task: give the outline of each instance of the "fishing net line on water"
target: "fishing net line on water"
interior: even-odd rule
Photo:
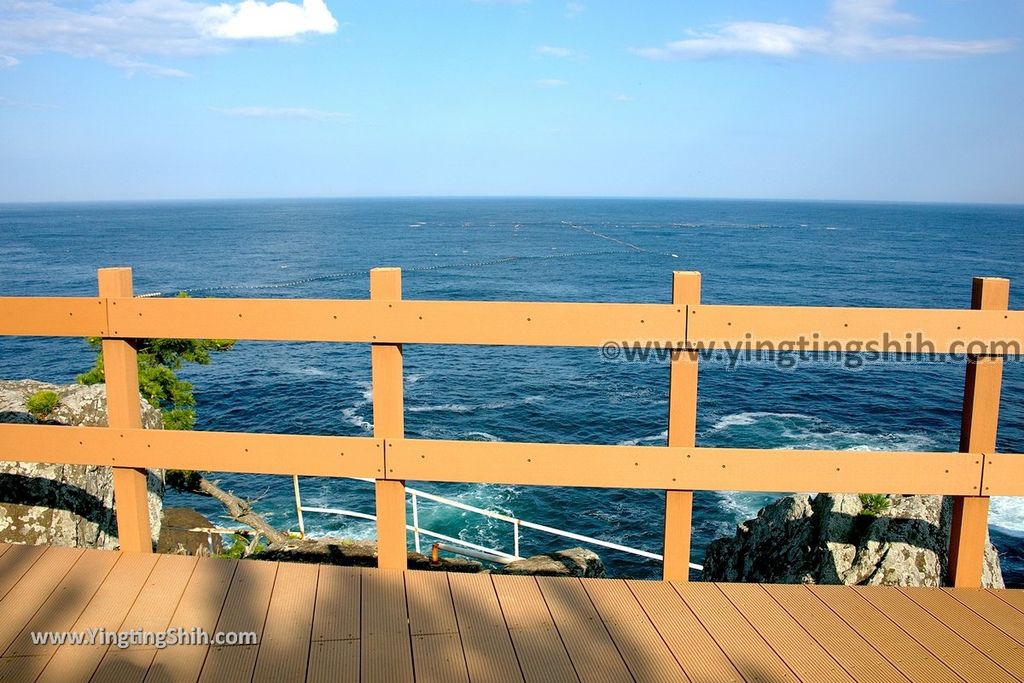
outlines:
[[[651,250],[635,244],[568,221],[563,221],[562,225],[570,229],[622,245],[627,249],[605,250],[584,250],[554,254],[540,255],[513,255],[489,259],[419,266],[403,267],[403,273],[422,272],[451,269],[467,269],[488,267],[526,261],[540,261],[570,258],[635,254],[645,254],[658,257],[678,258],[678,254]],[[217,292],[240,291],[273,290],[299,287],[315,283],[365,276],[365,269],[331,273],[279,282],[206,286],[198,286],[174,290],[170,292],[157,291],[140,294],[138,298],[153,298],[178,295],[183,292],[188,295],[205,294]]]

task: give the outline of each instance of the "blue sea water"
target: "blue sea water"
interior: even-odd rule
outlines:
[[[133,266],[137,291],[217,296],[365,298],[370,267],[402,266],[405,297],[427,299],[642,302],[668,301],[672,270],[700,270],[707,303],[912,307],[968,307],[972,275],[1010,277],[1012,309],[1024,308],[1024,207],[800,202],[565,199],[370,199],[18,205],[0,205],[0,295],[93,295],[98,266]],[[667,364],[605,360],[598,349],[409,346],[405,347],[406,430],[413,437],[521,441],[657,445],[666,441]],[[702,362],[699,389],[698,444],[712,446],[916,450],[957,450],[964,364],[941,362],[878,362],[855,369],[821,359],[788,370],[766,363]],[[185,369],[198,399],[198,429],[366,436],[372,429],[369,350],[365,345],[242,342],[208,366]],[[436,484],[417,482],[414,486],[517,517],[659,552],[664,494],[652,491]],[[0,377],[68,382],[92,363],[92,352],[78,339],[0,338]],[[695,497],[693,561],[701,562],[704,548],[777,495],[702,491]],[[1008,583],[1024,586],[1024,498],[996,498],[990,519]],[[421,524],[467,540],[511,550],[510,525],[422,502]],[[257,507],[277,525],[296,527],[289,478],[223,474],[220,481],[242,495],[261,496]],[[998,448],[1024,453],[1024,368],[1013,361],[1005,369]],[[373,512],[372,486],[358,481],[304,478],[304,504]],[[372,537],[370,522],[309,513],[305,522],[315,534]],[[658,564],[632,556],[601,550],[611,572],[619,575],[656,576]],[[571,543],[539,533],[523,532],[523,552],[555,549]],[[223,512],[207,500],[176,494],[170,503],[191,505],[216,518]]]

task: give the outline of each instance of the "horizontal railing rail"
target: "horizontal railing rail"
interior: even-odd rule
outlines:
[[[445,482],[605,488],[669,489],[682,483],[692,490],[724,490],[757,492],[800,491],[950,495],[1024,495],[1024,458],[1014,454],[780,449],[757,449],[460,441],[193,431],[174,431],[18,424],[0,424],[0,442],[5,460],[155,469],[191,469],[224,472],[358,478],[369,477]]]
[[[814,350],[811,344],[876,346],[906,353],[964,353],[963,341],[1024,349],[1024,311],[941,309],[710,305],[676,306],[669,304],[579,303],[405,300],[391,302],[367,300],[0,297],[0,335],[45,336],[88,336],[124,339],[151,338],[192,338],[359,343],[597,347],[609,342],[674,344],[676,348],[710,347],[743,349],[791,344],[805,338],[807,350]]]
[[[372,478],[376,483],[378,540],[381,566],[404,566],[406,538],[405,480],[656,489],[666,491],[664,574],[668,578],[686,580],[693,490],[809,491],[954,495],[955,499],[950,574],[955,585],[978,584],[990,495],[1024,495],[1024,456],[994,452],[1003,356],[1024,347],[1024,311],[1008,311],[1008,281],[991,278],[974,279],[972,309],[829,308],[825,307],[702,305],[699,273],[675,273],[671,304],[569,303],[403,300],[398,269],[372,270],[369,300],[133,298],[129,269],[103,269],[99,297],[0,297],[0,335],[102,337],[109,397],[111,427],[68,427],[49,425],[0,425],[0,455],[8,460],[113,465],[121,548],[148,551],[143,468],[171,468],[288,475]],[[714,347],[800,351],[871,349],[902,353],[971,353],[971,341],[1002,352],[974,352],[967,365],[961,447],[958,453],[707,448],[695,444],[698,349]],[[667,447],[446,441],[404,438],[401,349],[403,343],[597,347],[607,344],[652,343],[674,351],[669,360],[669,434]],[[372,346],[374,437],[359,437],[143,430],[137,413],[136,340],[151,338],[197,338],[368,343]]]

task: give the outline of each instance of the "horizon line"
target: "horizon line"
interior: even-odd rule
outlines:
[[[1024,201],[921,200],[842,198],[741,197],[733,196],[639,195],[521,195],[516,194],[422,195],[328,195],[241,197],[102,198],[96,199],[54,199],[0,200],[0,206],[80,205],[87,204],[149,204],[240,202],[309,201],[383,200],[593,200],[641,201],[704,201],[822,203],[975,206],[1024,207]]]

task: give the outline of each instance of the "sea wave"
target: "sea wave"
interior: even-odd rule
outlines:
[[[544,401],[544,396],[527,396],[523,398],[509,401],[498,401],[472,404],[468,403],[447,403],[409,406],[406,410],[411,413],[421,413],[446,412],[462,414],[474,412],[481,410],[498,410],[512,408]]]
[[[714,445],[784,449],[839,450],[859,451],[917,451],[933,449],[936,445],[935,440],[926,434],[911,432],[887,432],[871,433],[833,424],[818,416],[796,413],[756,411],[731,414],[720,418],[700,436],[715,441]]]

